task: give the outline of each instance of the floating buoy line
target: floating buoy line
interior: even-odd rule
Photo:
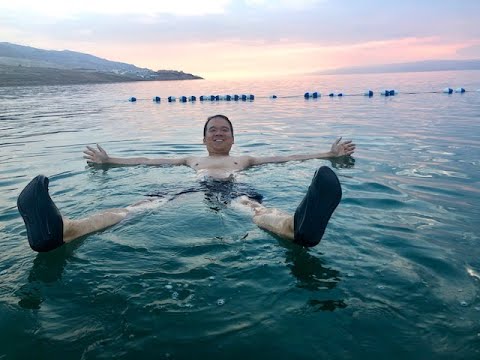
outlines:
[[[252,94],[232,95],[202,95],[197,98],[197,96],[179,96],[178,98],[174,96],[169,96],[163,99],[159,96],[153,97],[153,102],[157,103],[161,103],[162,101],[171,103],[177,101],[182,103],[199,101],[204,102],[208,101],[212,102],[221,101],[254,101],[255,98],[260,99],[265,98],[269,99],[286,98],[303,98],[307,100],[312,99],[317,99],[323,97],[320,92],[314,91],[316,92],[306,92],[302,95],[293,95],[281,96],[273,95],[260,97],[256,97]],[[385,97],[395,96],[401,94],[407,95],[428,94],[449,94],[457,93],[462,94],[467,92],[464,87],[454,88],[447,87],[441,91],[413,92],[404,92],[400,93],[393,89],[387,89],[381,90],[378,94]],[[325,95],[329,97],[360,96],[372,97],[376,94],[371,90],[366,90],[365,92],[358,94],[347,94],[340,92],[332,92]],[[131,102],[135,102],[138,100],[148,100],[146,99],[139,99],[132,96],[127,100]],[[479,88],[476,92],[480,92]]]

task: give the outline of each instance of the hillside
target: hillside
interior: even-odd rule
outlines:
[[[46,50],[2,42],[0,46],[0,86],[56,85],[137,81],[185,80],[202,79],[201,77],[175,70],[162,70],[154,71],[150,69],[140,68],[130,64],[103,59],[92,55],[67,50],[61,51]]]

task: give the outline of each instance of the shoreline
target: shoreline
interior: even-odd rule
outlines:
[[[161,74],[156,78],[148,79],[132,76],[119,75],[111,73],[105,73],[87,70],[73,70],[53,68],[31,67],[20,66],[0,65],[0,87],[38,86],[54,86],[71,85],[102,84],[147,81],[167,81],[190,80],[200,80],[204,78],[188,74],[182,73],[180,77],[170,74],[167,76]]]

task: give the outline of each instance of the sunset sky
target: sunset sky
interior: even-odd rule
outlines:
[[[368,65],[437,59],[480,59],[480,0],[449,1],[429,0],[376,1],[372,0],[228,0],[208,1],[186,0],[138,0],[134,1],[86,0],[77,1],[53,0],[0,0],[0,41],[52,50],[74,50],[112,60],[130,63],[155,70],[164,69],[181,70],[211,79],[266,77],[309,72],[347,66]]]

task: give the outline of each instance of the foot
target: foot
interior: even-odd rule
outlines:
[[[43,175],[39,175],[32,180],[23,190],[19,196],[17,202],[18,209],[25,223],[29,244],[34,251],[40,252],[44,252],[52,250],[64,244],[63,237],[63,221],[59,211],[49,196],[48,189],[49,179]]]
[[[323,166],[315,174],[307,193],[295,212],[294,219],[294,242],[307,247],[311,247],[317,245],[322,238],[330,218],[341,200],[342,193],[340,183],[335,173],[327,167]]]

